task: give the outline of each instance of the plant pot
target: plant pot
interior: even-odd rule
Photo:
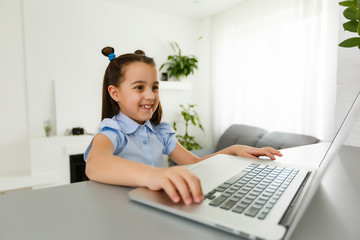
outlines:
[[[52,130],[46,130],[45,133],[46,133],[46,137],[49,137],[50,135],[50,131]]]

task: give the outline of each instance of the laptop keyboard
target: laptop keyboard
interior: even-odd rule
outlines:
[[[244,214],[250,217],[256,217],[262,220],[266,218],[266,217],[299,171],[298,169],[288,168],[258,164],[251,164],[248,167],[232,177],[205,195],[205,198],[212,200],[209,205],[240,214]]]

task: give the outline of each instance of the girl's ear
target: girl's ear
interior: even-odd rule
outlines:
[[[111,84],[108,88],[108,92],[111,97],[114,101],[118,102],[119,94],[119,89],[112,85]]]

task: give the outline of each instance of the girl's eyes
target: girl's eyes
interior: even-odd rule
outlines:
[[[142,90],[145,88],[142,86],[136,86],[135,89],[138,90]],[[158,90],[159,88],[159,86],[154,86],[153,85],[152,90]]]

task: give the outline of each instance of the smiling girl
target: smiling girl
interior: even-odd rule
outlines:
[[[280,152],[272,148],[256,148],[240,145],[235,145],[205,157],[199,158],[184,148],[177,140],[174,132],[168,123],[161,122],[162,112],[159,96],[159,84],[155,62],[142,51],[138,50],[133,54],[126,54],[115,57],[113,48],[105,47],[101,52],[111,60],[105,72],[103,86],[102,109],[102,121],[99,129],[86,151],[84,155],[86,163],[86,175],[92,180],[105,183],[126,186],[142,186],[154,190],[164,190],[174,203],[182,200],[185,204],[200,203],[204,198],[199,179],[190,171],[181,165],[196,163],[216,154],[227,154],[253,158],[261,156],[267,156],[274,160],[276,155],[281,156]],[[163,160],[163,154],[167,155],[180,166],[176,166],[168,168],[162,168]]]

